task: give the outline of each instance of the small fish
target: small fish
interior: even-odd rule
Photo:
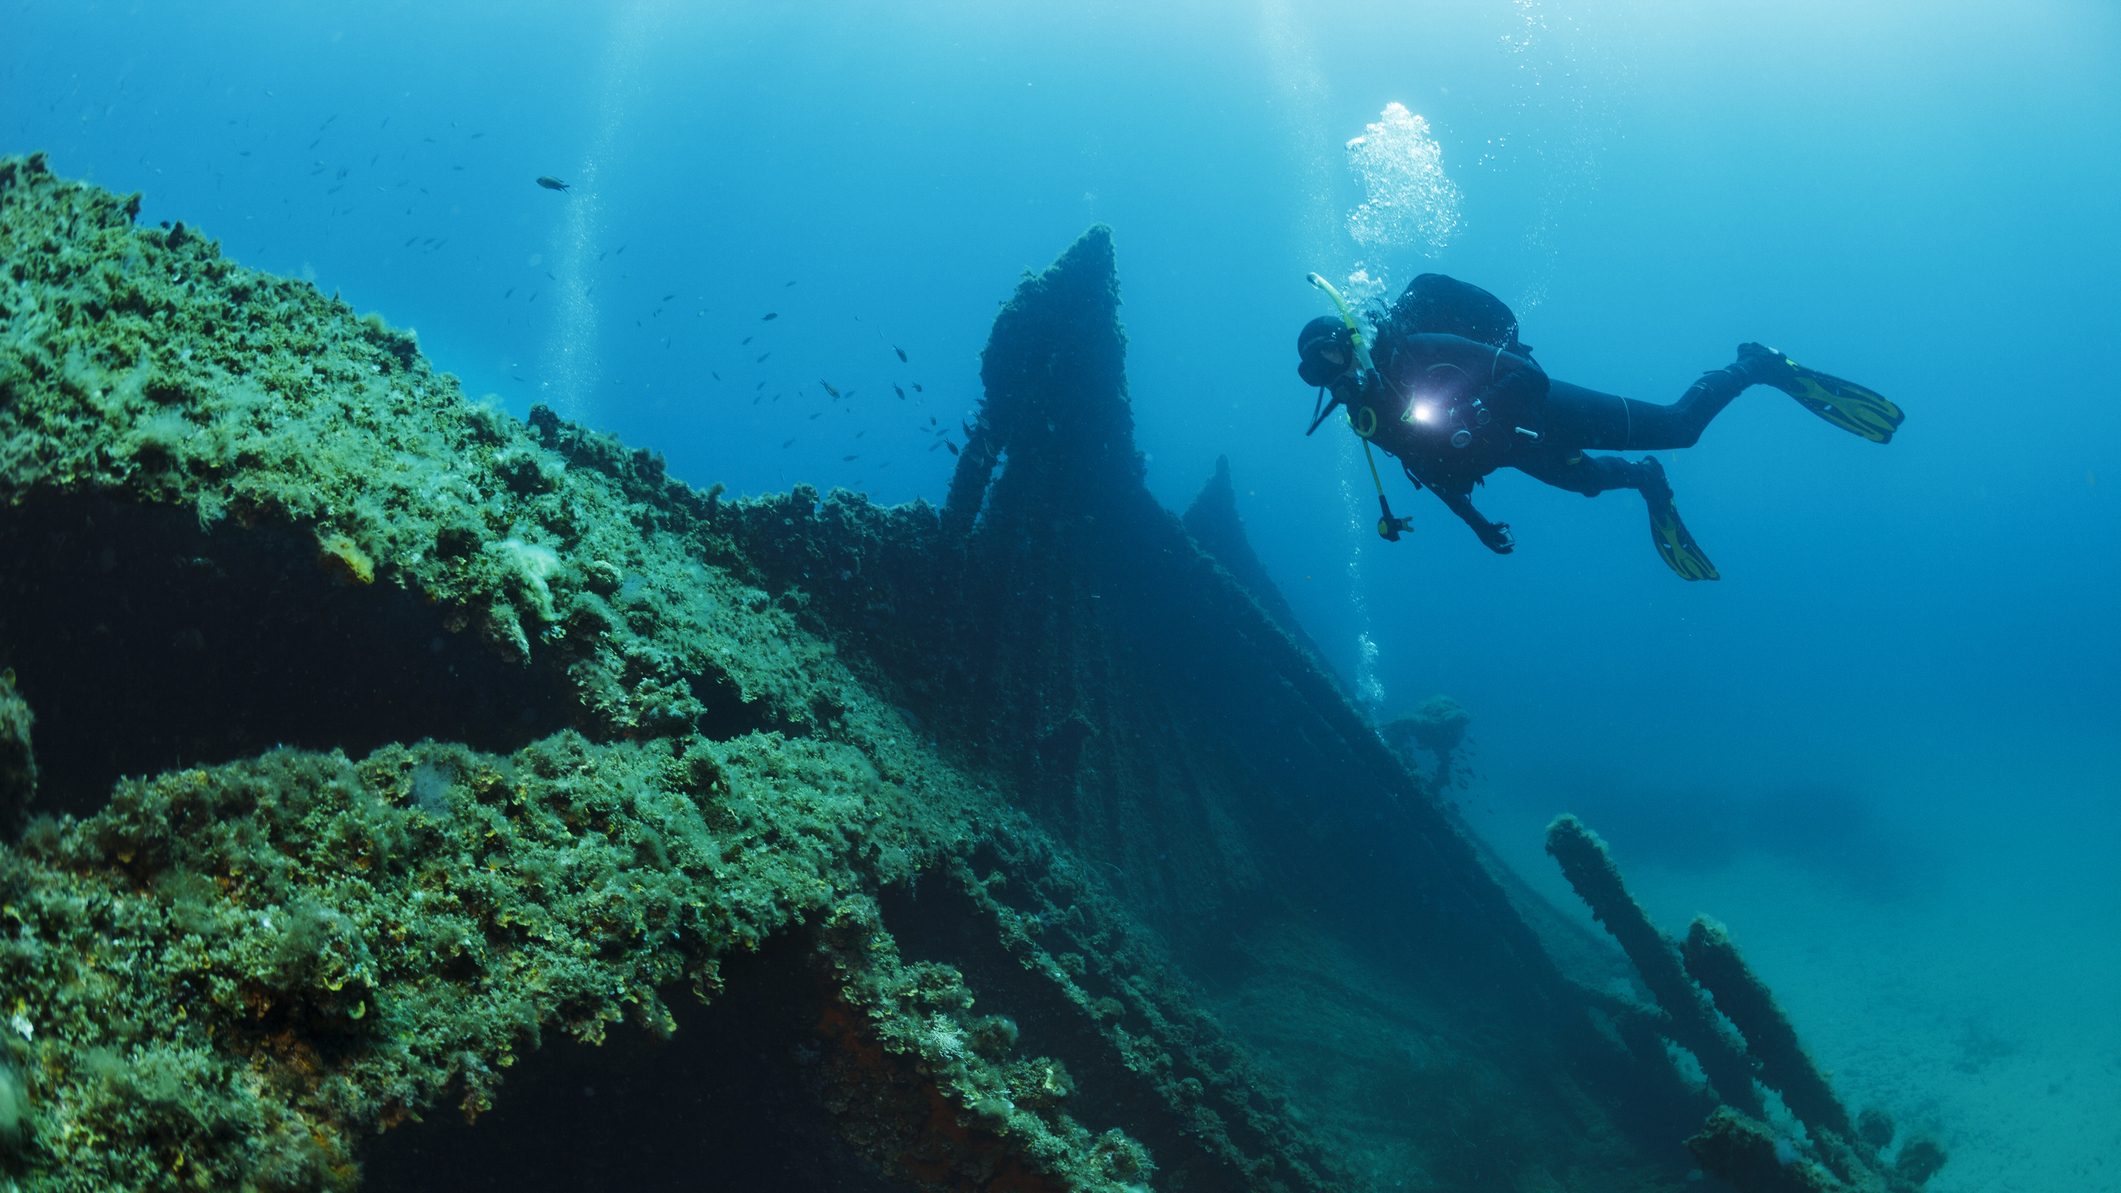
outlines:
[[[942,443],[950,452],[954,456],[960,455],[960,451],[956,444],[946,439]]]
[[[928,421],[930,426],[934,426],[938,425],[938,420],[936,416],[930,414]]]
[[[614,249],[614,255],[623,255],[624,252],[627,246],[623,244]]]
[[[772,321],[778,318],[778,312],[769,312],[762,315],[761,322]]]
[[[860,458],[858,454],[849,454],[841,456],[842,462],[852,462]]]
[[[415,236],[407,239],[402,247],[410,248],[420,237]]]
[[[808,420],[815,420],[821,416],[822,412],[815,412],[808,416]]]
[[[710,370],[711,377],[718,383],[722,380],[720,377],[718,372]]]
[[[920,383],[914,382],[912,385],[912,389],[917,393],[924,392],[923,387]]]
[[[504,293],[504,300],[512,297],[515,287],[511,285]]]
[[[908,363],[908,357],[906,352],[903,348],[893,345],[893,349],[896,354],[902,363]]]
[[[556,178],[549,176],[540,176],[535,179],[537,185],[548,190],[559,191],[566,191],[570,189],[570,185]]]
[[[755,363],[762,363],[772,355],[770,350],[761,354],[755,358]]]
[[[320,137],[308,143],[307,149],[313,150],[317,145],[321,143],[322,138]]]
[[[944,445],[943,441],[939,440],[930,444],[930,446],[927,450],[931,452]]]
[[[677,296],[675,292],[663,295],[660,301],[666,303]]]
[[[903,389],[894,383],[893,388],[899,400],[906,400],[906,395]]]
[[[748,346],[753,342],[754,336],[746,336],[740,342],[740,346]]]
[[[819,383],[832,399],[836,400],[840,398],[841,392],[828,381],[820,379]]]
[[[796,440],[795,438],[789,438],[782,443],[781,448],[785,449],[793,445]]]

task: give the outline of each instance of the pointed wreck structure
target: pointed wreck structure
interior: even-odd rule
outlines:
[[[667,478],[660,459],[536,410],[527,425],[464,397],[403,332],[300,283],[241,268],[188,227],[135,228],[138,202],[58,179],[37,156],[0,167],[0,819],[0,1183],[25,1190],[542,1188],[932,1190],[1686,1189],[1693,1163],[1681,1142],[1730,1100],[1702,1163],[1757,1161],[1761,1105],[1741,1058],[1709,1088],[1671,1064],[1671,1015],[1590,988],[1554,961],[1559,919],[1510,888],[1323,670],[1213,500],[1190,528],[1149,498],[1131,432],[1111,235],[1095,228],[1003,308],[981,363],[986,395],[941,509],[811,491],[732,503]],[[1874,1170],[1845,1160],[1805,1187],[1857,1188]]]

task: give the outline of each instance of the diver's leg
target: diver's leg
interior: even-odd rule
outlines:
[[[1538,480],[1555,487],[1589,496],[1615,489],[1642,490],[1664,486],[1662,470],[1652,461],[1630,461],[1618,456],[1595,456],[1586,453],[1556,450],[1526,452],[1512,462],[1515,467]]]
[[[1735,364],[1703,374],[1675,403],[1659,406],[1558,381],[1551,382],[1547,402],[1548,432],[1560,440],[1580,447],[1607,450],[1668,450],[1694,446],[1707,425],[1747,386],[1768,381],[1763,363],[1743,355]]]
[[[1678,513],[1661,464],[1652,456],[1634,462],[1617,456],[1600,456],[1552,450],[1525,454],[1513,463],[1522,471],[1550,485],[1591,496],[1612,489],[1631,489],[1641,493],[1647,505],[1652,541],[1660,557],[1674,573],[1687,580],[1714,580],[1719,576],[1713,564],[1690,535]]]

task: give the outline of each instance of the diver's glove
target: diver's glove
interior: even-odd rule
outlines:
[[[1514,539],[1507,523],[1487,523],[1475,529],[1484,545],[1497,554],[1508,554],[1514,550]]]

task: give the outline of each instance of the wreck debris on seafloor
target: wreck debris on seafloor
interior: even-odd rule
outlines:
[[[1677,945],[1657,930],[1628,890],[1603,841],[1573,816],[1563,815],[1548,826],[1546,846],[1571,885],[1628,956],[1662,1013],[1639,1036],[1653,1050],[1666,1038],[1695,1058],[1722,1103],[1687,1144],[1705,1167],[1741,1189],[1818,1193],[1917,1190],[1944,1165],[1945,1153],[1934,1140],[1912,1136],[1902,1140],[1888,1115],[1874,1109],[1852,1116],[1804,1049],[1773,995],[1751,970],[1721,924],[1704,916],[1695,918],[1683,943]],[[1790,1120],[1801,1127],[1807,1146],[1798,1150],[1789,1131],[1768,1123],[1763,1093],[1773,1093]]]
[[[1717,1105],[1645,1042],[1660,1014],[1588,991],[1550,959],[1541,918],[1486,865],[1433,792],[1386,747],[1225,543],[1213,555],[1147,495],[1132,438],[1110,234],[1095,228],[1004,307],[982,362],[986,398],[942,507],[879,507],[842,491],[730,501],[671,480],[658,458],[537,410],[522,424],[430,369],[413,336],[305,285],[236,266],[193,229],[134,227],[139,202],[59,179],[37,155],[0,165],[0,823],[0,1182],[26,1190],[448,1188],[473,1173],[520,1187],[649,1187],[673,1170],[716,1187],[964,1190],[1668,1189],[1688,1183],[1681,1142]],[[1760,1103],[1709,1121],[1738,1141],[1701,1159],[1744,1153]]]

